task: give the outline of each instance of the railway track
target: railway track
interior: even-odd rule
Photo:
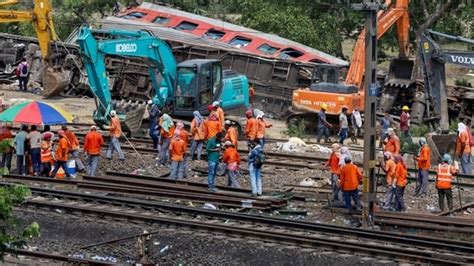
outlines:
[[[44,252],[36,251],[32,251],[21,249],[8,249],[6,253],[14,256],[18,256],[18,255],[27,257],[51,260],[47,262],[43,261],[40,262],[36,261],[36,263],[43,263],[41,264],[47,263],[56,264],[60,262],[77,265],[115,265],[114,263],[110,263],[89,259],[85,259],[70,257],[66,255],[54,254]],[[21,264],[25,262],[20,261]],[[18,261],[14,262],[18,264]],[[4,261],[7,262],[9,261]]]
[[[35,197],[27,201],[27,205],[36,209],[41,208],[52,209],[116,219],[129,220],[136,220],[148,223],[188,228],[235,236],[242,236],[256,238],[266,241],[291,244],[303,247],[335,249],[342,252],[347,251],[365,255],[374,255],[392,259],[398,262],[411,262],[445,264],[474,263],[474,257],[471,256],[474,249],[473,243],[459,241],[368,230],[302,222],[229,212],[206,210],[167,204],[158,204],[153,202],[64,191],[50,190],[42,188],[31,188]],[[172,212],[187,212],[188,215],[168,215]]]

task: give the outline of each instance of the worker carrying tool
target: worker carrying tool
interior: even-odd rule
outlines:
[[[418,175],[415,192],[415,196],[419,197],[426,196],[428,187],[428,180],[429,170],[431,166],[431,151],[427,143],[426,138],[421,137],[419,141],[420,148],[417,157],[414,159],[417,161],[418,171]]]
[[[444,199],[446,196],[447,203],[449,209],[452,213],[453,207],[452,184],[453,176],[457,172],[456,168],[452,164],[452,160],[450,154],[444,154],[443,156],[442,163],[439,164],[437,168],[436,187],[438,191],[438,195],[439,207],[441,212],[445,210]]]

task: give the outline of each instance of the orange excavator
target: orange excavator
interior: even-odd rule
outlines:
[[[287,120],[288,124],[292,124],[303,119],[308,122],[314,125],[315,113],[320,111],[320,107],[323,103],[327,106],[326,115],[336,115],[340,113],[343,106],[348,108],[348,113],[352,112],[354,108],[359,108],[362,112],[364,109],[364,92],[363,83],[365,67],[365,43],[366,29],[364,29],[359,36],[355,46],[352,61],[350,66],[344,83],[338,83],[339,78],[338,69],[327,67],[332,74],[327,73],[323,75],[316,73],[315,76],[333,77],[328,81],[321,79],[324,82],[313,83],[309,88],[293,90],[293,95],[291,113]],[[387,0],[384,4],[389,8],[378,12],[377,39],[381,38],[392,26],[396,24],[397,30],[399,49],[399,56],[397,63],[402,64],[404,61],[413,62],[408,60],[409,52],[409,20],[408,5],[411,0],[398,0],[394,2]]]
[[[58,91],[62,91],[69,83],[69,79],[65,73],[56,71],[49,61],[51,61],[52,53],[50,45],[52,41],[57,41],[55,30],[52,17],[52,8],[49,0],[34,0],[34,7],[32,11],[22,11],[7,9],[0,9],[0,23],[23,22],[32,22],[33,26],[35,29],[44,64],[47,66],[41,76],[44,90],[43,95],[48,96],[49,93],[57,94]],[[0,2],[0,7],[11,6],[20,2],[17,0],[9,0]]]

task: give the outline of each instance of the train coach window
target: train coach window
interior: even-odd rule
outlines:
[[[234,38],[228,43],[231,45],[235,47],[240,48],[247,46],[253,40],[248,38],[238,36]]]
[[[133,19],[142,18],[147,15],[146,13],[138,12],[132,12],[126,15],[122,16],[122,18],[127,19]]]
[[[182,30],[191,31],[197,28],[198,24],[193,23],[185,21],[184,21],[175,27],[176,30]]]
[[[257,48],[260,51],[266,54],[270,55],[274,54],[278,49],[279,51],[279,48],[270,46],[271,45],[265,44],[263,44]]]
[[[289,57],[296,58],[300,57],[304,55],[305,54],[301,52],[292,48],[284,48],[286,49],[282,49],[280,53],[280,57],[285,59],[286,58],[289,56]]]
[[[218,40],[222,38],[225,34],[225,32],[219,31],[214,29],[210,29],[205,33],[203,37],[209,39]]]
[[[164,25],[168,23],[170,19],[165,17],[163,17],[159,16],[155,18],[153,22],[161,25]]]

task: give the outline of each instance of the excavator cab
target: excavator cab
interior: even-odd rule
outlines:
[[[173,110],[173,115],[179,117],[193,117],[193,111],[198,110],[203,116],[208,114],[207,107],[215,101],[219,101],[222,108],[227,109],[244,105],[248,107],[248,85],[247,78],[232,71],[223,71],[220,60],[206,59],[196,59],[184,61],[178,64],[178,76],[177,87],[175,91],[175,100]]]

